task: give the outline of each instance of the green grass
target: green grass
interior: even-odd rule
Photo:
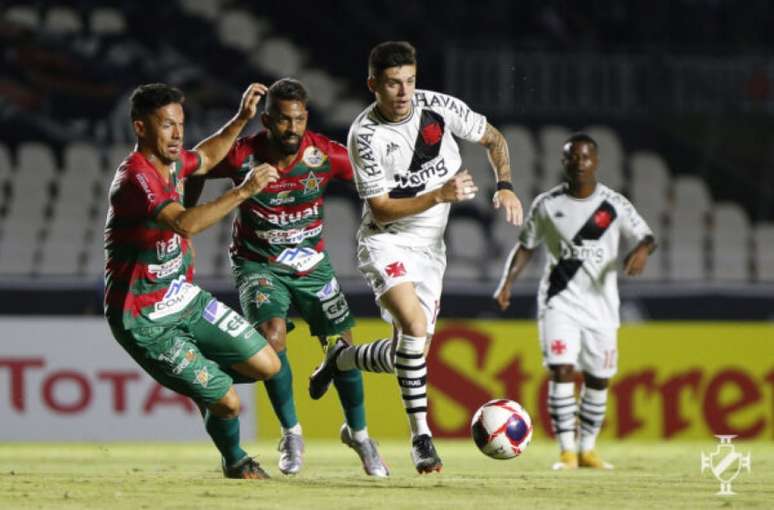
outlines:
[[[335,442],[319,440],[306,442],[306,467],[297,477],[284,477],[277,471],[275,445],[266,442],[248,445],[250,453],[255,453],[274,477],[271,481],[239,481],[222,479],[214,448],[207,444],[0,444],[0,509],[32,508],[133,510],[166,508],[193,509],[248,508],[365,510],[414,508],[421,510],[434,508],[490,510],[497,508],[561,509],[698,508],[771,508],[774,501],[774,442],[738,443],[738,450],[752,452],[752,473],[742,473],[732,485],[737,496],[716,497],[719,485],[709,472],[700,474],[700,451],[714,451],[714,441],[691,443],[605,443],[600,446],[606,459],[616,464],[615,472],[580,470],[573,472],[551,472],[550,467],[556,456],[556,446],[546,441],[533,443],[521,458],[508,461],[493,461],[479,454],[471,442],[436,442],[446,465],[442,474],[417,476],[408,457],[407,442],[382,442],[381,450],[393,473],[388,480],[374,480],[364,475],[353,451]]]

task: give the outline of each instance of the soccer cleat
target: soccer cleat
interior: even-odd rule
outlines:
[[[573,451],[562,451],[560,454],[560,458],[559,462],[554,463],[552,467],[553,470],[573,470],[578,468],[578,455]]]
[[[420,474],[424,474],[434,472],[440,472],[442,468],[442,462],[436,451],[432,441],[432,437],[426,434],[422,434],[414,438],[412,442],[411,456],[417,470]]]
[[[297,474],[301,469],[303,463],[304,441],[302,435],[289,433],[284,433],[278,445],[278,450],[280,454],[278,465],[279,470],[284,474],[289,475]]]
[[[314,400],[320,399],[327,391],[338,369],[336,367],[336,360],[340,352],[348,345],[340,338],[336,340],[333,346],[329,347],[326,352],[325,358],[319,367],[318,366],[309,378],[309,395]]]
[[[360,458],[365,472],[370,476],[379,477],[389,477],[389,470],[380,455],[377,449],[376,444],[370,437],[364,441],[355,441],[352,437],[348,426],[345,424],[341,426],[340,435],[341,441],[350,448],[354,449]]]
[[[223,473],[226,478],[237,479],[269,479],[270,477],[261,467],[257,461],[251,457],[247,456],[231,466],[226,466],[225,459],[222,459],[221,465]]]
[[[595,450],[589,450],[584,452],[580,452],[578,462],[580,467],[601,469],[612,470],[614,467],[611,463],[605,462]]]

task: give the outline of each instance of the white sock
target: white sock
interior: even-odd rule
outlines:
[[[400,388],[403,404],[408,416],[412,437],[425,434],[432,435],[427,422],[427,370],[424,352],[426,337],[416,337],[403,334],[399,337],[395,357],[395,370]]]
[[[295,425],[289,428],[281,427],[281,431],[283,435],[285,435],[289,433],[292,434],[301,436],[302,434],[302,428],[300,422]]]
[[[357,442],[362,442],[366,441],[369,437],[367,427],[359,430],[354,430],[348,426],[351,438]]]
[[[595,442],[603,424],[605,415],[608,389],[599,390],[590,388],[584,386],[581,396],[580,413],[580,451],[583,452],[595,449]]]
[[[559,443],[561,451],[576,451],[576,422],[577,404],[574,392],[574,382],[560,383],[549,380],[548,403],[548,410],[551,417],[552,428]]]
[[[392,352],[392,339],[382,339],[366,344],[362,344],[345,348],[341,351],[336,360],[336,365],[338,369],[344,371],[356,368],[362,371],[381,373],[392,373],[394,370],[394,360]]]

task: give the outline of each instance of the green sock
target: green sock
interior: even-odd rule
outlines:
[[[338,372],[334,377],[334,384],[337,390],[341,404],[345,414],[346,421],[351,430],[360,430],[366,427],[363,382],[361,372],[355,368],[347,371]]]
[[[247,456],[247,452],[240,448],[240,425],[238,417],[232,418],[220,418],[207,411],[204,418],[206,430],[225,460],[226,465],[230,466]]]
[[[265,387],[270,400],[276,415],[284,428],[290,428],[294,426],[298,423],[294,401],[292,386],[292,372],[287,355],[287,349],[277,353],[281,363],[280,371],[274,375],[271,379],[264,381]]]

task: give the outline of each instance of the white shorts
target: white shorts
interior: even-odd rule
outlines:
[[[564,313],[548,309],[539,320],[540,340],[544,366],[565,364],[572,365],[595,377],[607,379],[612,377],[617,371],[617,327],[592,329],[580,325]]]
[[[394,245],[372,238],[365,238],[358,243],[358,269],[368,282],[375,296],[376,302],[380,308],[382,319],[390,323],[395,322],[387,309],[380,304],[380,297],[392,287],[405,282],[413,282],[421,305],[426,316],[428,335],[433,334],[440,307],[443,275],[446,267],[445,246],[441,243],[435,248],[414,248]]]

